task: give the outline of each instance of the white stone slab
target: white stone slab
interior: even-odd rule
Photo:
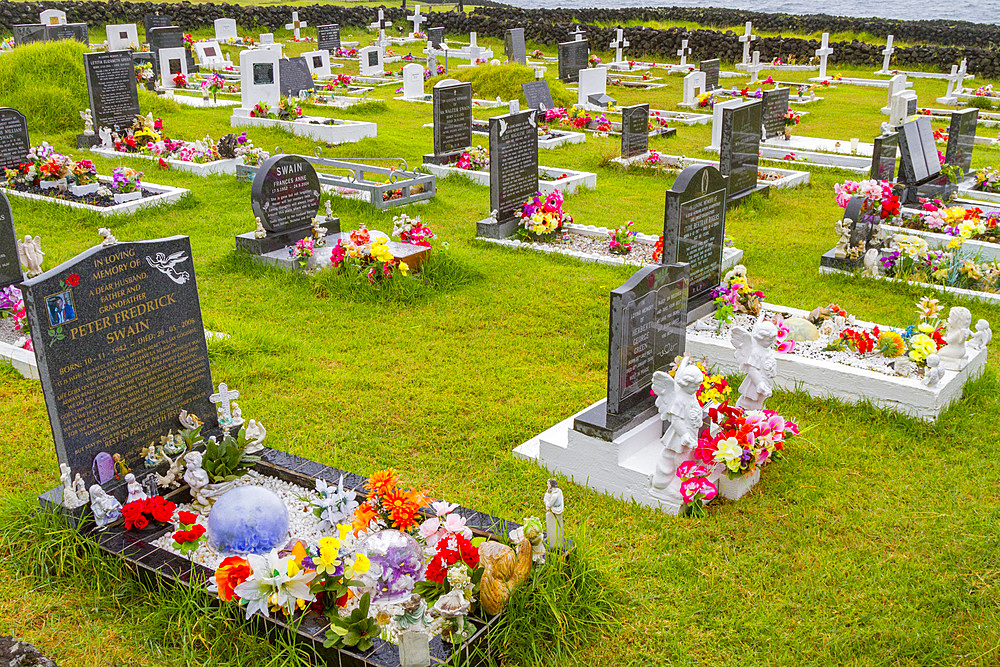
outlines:
[[[352,143],[368,137],[377,137],[377,127],[375,123],[360,121],[335,119],[337,124],[331,125],[319,124],[329,119],[322,117],[303,117],[296,121],[289,121],[274,119],[251,117],[247,109],[235,108],[230,121],[231,127],[271,127],[284,129],[294,134],[315,140],[332,144]],[[310,120],[315,120],[320,122],[311,124]]]
[[[0,341],[0,363],[5,363],[9,364],[26,379],[35,380],[39,380],[39,375],[35,358],[34,352],[16,347],[8,343]]]
[[[539,172],[550,176],[558,176],[567,173],[567,178],[554,181],[539,180],[539,192],[546,193],[558,190],[565,194],[570,194],[582,187],[597,189],[597,174],[594,173],[539,166]],[[490,171],[478,171],[462,169],[448,165],[441,165],[425,162],[422,166],[435,175],[441,177],[456,175],[464,177],[479,185],[490,187]]]
[[[237,24],[235,20],[230,18],[218,18],[214,22],[215,39],[221,43],[226,43],[230,41],[238,41],[239,39],[237,28]]]
[[[136,24],[132,23],[130,24],[118,24],[106,26],[106,32],[108,47],[108,51],[129,50],[138,50],[140,43],[138,36]]]
[[[220,108],[236,106],[240,104],[239,100],[227,98],[220,96],[214,100],[210,97],[205,99],[199,95],[178,93],[173,90],[164,92],[163,99],[171,100],[182,105],[201,108]]]
[[[236,166],[239,161],[238,159],[224,159],[203,163],[197,163],[172,159],[164,160],[175,170],[191,173],[204,177],[215,174],[225,174],[234,175],[236,171]],[[98,147],[91,148],[92,153],[111,159],[134,158],[157,162],[160,157],[138,153],[123,153]]]
[[[123,203],[104,207],[31,193],[21,192],[7,187],[2,190],[8,197],[15,197],[45,202],[94,212],[103,217],[130,214],[141,209],[156,206],[174,204],[189,193],[187,189],[151,183],[142,182],[142,190],[155,193],[153,197],[146,197]],[[104,176],[99,176],[99,180],[110,187],[112,178]]]
[[[163,48],[158,51],[160,78],[160,87],[166,90],[175,88],[177,87],[172,78],[178,74],[183,74],[186,79],[189,76],[187,64],[186,51],[182,46],[175,48]]]
[[[779,178],[772,180],[759,180],[758,184],[769,186],[776,189],[790,189],[808,183],[811,175],[806,171],[766,166],[761,165],[758,169],[760,173],[779,176]],[[647,154],[649,153],[629,158],[615,158],[611,161],[625,166],[643,162]],[[710,165],[718,167],[718,162],[709,160],[685,157],[686,165]],[[682,160],[681,156],[668,155],[661,153],[661,157],[671,160]]]

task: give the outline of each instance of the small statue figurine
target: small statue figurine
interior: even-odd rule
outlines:
[[[202,425],[203,423],[196,414],[188,412],[187,410],[182,410],[179,415],[179,422],[184,429],[195,429]]]
[[[141,484],[136,479],[134,473],[127,473],[125,477],[127,492],[126,504],[136,501],[146,500],[147,496]]]
[[[564,533],[563,515],[564,507],[563,492],[558,486],[557,479],[549,478],[547,484],[547,489],[544,495],[544,501],[546,512],[546,541],[549,547],[555,548],[562,545]]]
[[[112,457],[114,463],[115,479],[122,479],[130,472],[130,468],[125,463],[121,454],[115,453]]]
[[[44,255],[41,248],[41,241],[40,236],[31,237],[30,235],[26,235],[23,241],[17,240],[18,255],[20,262],[25,269],[26,276],[30,278],[40,275],[43,272],[41,266],[43,261]]]
[[[60,467],[60,481],[62,485],[62,504],[65,509],[74,509],[83,505],[87,501],[81,501],[71,480],[71,470],[67,464],[61,462]]]
[[[155,478],[158,488],[175,488],[180,486],[181,473],[185,462],[183,458],[179,456],[173,460],[168,456],[163,456],[169,463],[169,467],[165,475],[160,475],[154,472]]]
[[[966,346],[975,351],[986,349],[992,338],[992,333],[989,322],[984,319],[979,319],[976,324],[976,330],[971,339]]]
[[[839,258],[847,258],[848,254],[848,248],[850,240],[851,228],[850,221],[840,218],[835,224],[835,230],[839,237],[836,245],[834,249],[834,257]]]
[[[98,135],[100,139],[102,150],[114,150],[114,144],[112,136],[112,129],[105,127],[100,127],[98,131]]]
[[[184,459],[186,466],[185,472],[183,478],[190,488],[192,497],[200,504],[199,497],[201,489],[211,483],[207,472],[201,467],[203,454],[199,451],[192,451],[185,454]]]
[[[118,243],[117,239],[113,236],[109,228],[99,228],[98,231],[99,235],[102,237],[102,241],[100,245],[103,247],[109,247],[114,245]]]
[[[926,386],[934,386],[940,381],[943,375],[943,371],[939,366],[941,362],[939,354],[929,354],[926,359],[926,367],[922,383]]]
[[[94,132],[92,112],[90,108],[85,109],[87,110],[80,112],[80,116],[85,125],[84,134],[86,136],[94,136],[95,132]]]
[[[331,200],[327,199],[324,204],[325,208],[324,207],[326,217],[330,220],[333,216]]]
[[[245,454],[253,454],[263,450],[267,433],[262,424],[251,419],[248,423],[245,429],[244,436],[246,443]]]
[[[863,259],[864,268],[862,272],[862,277],[877,278],[880,274],[880,254],[878,249],[874,248],[871,248],[865,252]]]
[[[258,216],[256,219],[256,227],[254,233],[254,237],[257,239],[262,239],[266,237],[267,233],[262,224],[261,220]]]
[[[90,502],[90,498],[89,493],[82,477],[80,473],[76,473],[73,483],[74,491],[79,501],[81,506]]]
[[[312,219],[312,233],[315,246],[322,247],[325,243],[325,237],[328,231],[326,227],[321,226],[320,221],[321,219],[317,216]]]
[[[99,484],[93,484],[90,488],[89,492],[91,509],[93,513],[98,530],[103,531],[106,527],[120,518],[122,507],[121,503],[111,495],[107,494]]]
[[[971,334],[972,318],[971,313],[967,308],[960,306],[951,307],[949,314],[947,331],[945,335],[946,345],[938,351],[942,368],[946,370],[961,370],[966,353],[966,342]]]
[[[661,420],[670,423],[660,440],[661,450],[652,479],[652,489],[662,495],[675,496],[675,500],[680,500],[679,479],[673,490],[669,488],[677,478],[675,474],[677,467],[697,445],[699,432],[703,422],[704,412],[697,398],[697,391],[704,380],[704,375],[700,368],[685,357],[681,359],[673,378],[669,373],[658,371],[653,374],[652,383],[653,391],[657,395],[656,404]]]
[[[778,330],[774,323],[768,320],[759,319],[751,333],[738,326],[732,330],[731,341],[735,348],[735,356],[738,367],[746,376],[739,388],[740,397],[736,403],[736,407],[749,411],[763,410],[766,399],[773,394],[773,380],[776,375],[776,359],[772,348],[777,340]]]

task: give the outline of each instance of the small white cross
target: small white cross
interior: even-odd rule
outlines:
[[[470,50],[474,48],[478,48],[477,39],[477,32],[470,32]]]
[[[574,41],[583,41],[586,33],[581,28],[579,25],[577,25],[575,31],[570,34],[574,37]]]
[[[833,53],[833,49],[829,45],[829,33],[823,33],[822,35],[821,48],[816,50],[815,53],[820,59],[819,78],[826,78],[827,74],[827,57]]]
[[[884,57],[882,72],[888,72],[891,59],[894,52],[893,43],[893,35],[888,35],[886,47],[881,52]]]
[[[378,30],[378,42],[380,45],[386,43],[385,28],[389,27],[393,24],[385,19],[383,9],[378,9],[378,20],[367,27]]]
[[[299,21],[299,16],[297,11],[292,11],[292,22],[284,26],[287,29],[293,30],[294,36],[297,40],[301,38],[300,32],[300,28],[304,27],[308,27],[308,23]]]
[[[227,422],[231,421],[232,415],[230,402],[239,397],[239,392],[235,390],[230,391],[225,383],[219,383],[219,392],[209,396],[209,401],[218,404],[224,420]]]
[[[420,13],[420,4],[415,6],[414,14],[407,19],[413,24],[413,34],[420,32],[420,26],[427,19]]]
[[[623,37],[623,28],[617,28],[616,33],[616,39],[610,43],[609,47],[616,49],[616,62],[623,62],[623,54],[624,48],[630,46],[629,41]]]
[[[688,47],[689,40],[685,39],[681,41],[681,48],[676,54],[680,57],[680,66],[683,67],[687,66],[686,60],[687,56],[691,54],[693,50]]]
[[[952,98],[956,88],[956,84],[958,84],[958,89],[961,90],[962,86],[961,84],[962,78],[959,72],[959,67],[956,65],[952,65],[950,73],[947,79],[948,83],[945,98]]]
[[[749,64],[750,60],[750,53],[751,43],[757,39],[757,36],[752,34],[752,21],[747,21],[745,25],[745,34],[739,37],[739,41],[743,43],[743,57],[742,64]]]
[[[748,70],[751,76],[749,84],[754,84],[758,82],[758,74],[763,68],[759,61],[760,54],[759,51],[754,51],[751,62],[748,68]]]

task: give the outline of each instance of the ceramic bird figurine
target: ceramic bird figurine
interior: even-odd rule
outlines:
[[[494,541],[489,541],[481,545],[479,549],[480,559],[484,569],[480,585],[480,604],[484,612],[492,616],[502,611],[513,590],[527,579],[532,565],[532,545],[526,536],[518,542],[516,551],[510,547]]]

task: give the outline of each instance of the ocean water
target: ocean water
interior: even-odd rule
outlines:
[[[873,3],[869,0],[837,0],[819,5],[813,0],[772,0],[765,2],[750,0],[727,0],[726,8],[772,13],[811,14],[822,13],[838,16],[871,17],[911,20],[960,20],[982,23],[1000,24],[1000,0],[954,0],[950,2],[932,2],[928,0],[897,0],[893,2]],[[677,6],[686,7],[720,6],[722,3],[693,0],[500,0],[513,5],[526,8],[568,8]]]

